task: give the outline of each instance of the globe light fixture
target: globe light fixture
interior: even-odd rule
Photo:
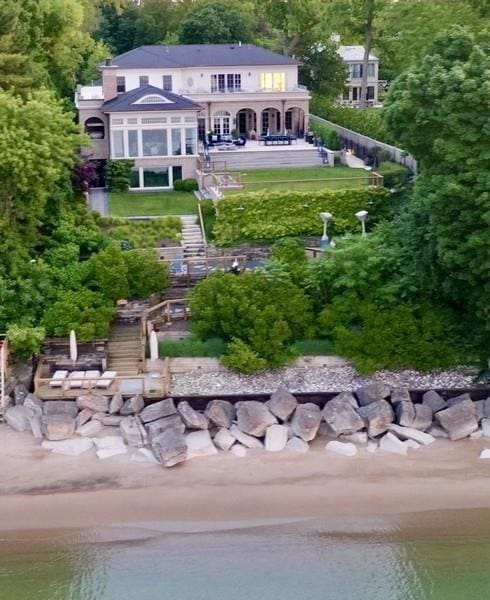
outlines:
[[[366,227],[365,223],[368,215],[368,213],[366,210],[362,210],[355,213],[355,215],[361,223],[362,233],[363,236],[367,235],[366,234]]]
[[[327,250],[330,246],[330,242],[327,233],[327,229],[328,223],[332,218],[332,214],[328,212],[321,212],[320,216],[323,222],[323,234],[321,240],[321,246],[323,250]]]

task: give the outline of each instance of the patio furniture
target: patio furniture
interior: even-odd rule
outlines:
[[[98,370],[88,370],[90,371],[86,371],[84,380],[83,384],[83,388],[86,388],[95,387],[97,382],[94,380],[97,380],[100,376],[100,371]]]
[[[104,371],[96,385],[97,388],[101,388],[106,389],[110,387],[113,382],[115,377],[117,376],[117,372],[115,371]]]
[[[70,373],[68,377],[69,381],[69,387],[70,389],[77,388],[81,388],[83,384],[83,379],[85,376],[85,371],[74,371]]]
[[[259,137],[259,143],[262,142],[266,145],[291,145],[292,141],[296,141],[297,138],[294,136],[286,134],[270,134]]]
[[[57,388],[62,386],[63,380],[65,380],[68,374],[68,370],[56,370],[53,375],[50,382],[49,381],[49,386],[53,388]]]

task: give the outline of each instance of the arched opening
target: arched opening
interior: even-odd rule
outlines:
[[[85,132],[89,135],[91,139],[105,139],[105,127],[104,123],[101,118],[95,117],[90,117],[85,121],[84,126]]]
[[[271,107],[263,110],[261,116],[261,135],[264,135],[281,133],[281,114],[279,110]]]
[[[256,112],[252,109],[248,108],[243,108],[237,112],[236,121],[236,128],[238,131],[239,136],[245,137],[248,139],[254,139],[257,135],[257,116]]]
[[[304,137],[305,129],[305,114],[304,110],[298,107],[291,107],[286,111],[285,116],[285,131],[299,138]]]
[[[218,111],[213,114],[213,130],[216,135],[229,135],[231,130],[230,124],[231,122],[231,114],[226,111]]]

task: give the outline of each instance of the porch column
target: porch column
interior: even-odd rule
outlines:
[[[285,112],[286,114],[285,107],[286,102],[285,100],[281,100],[281,129],[280,133],[286,134]]]
[[[207,127],[206,134],[207,136],[208,132],[213,130],[212,124],[211,121],[211,102],[207,102]]]

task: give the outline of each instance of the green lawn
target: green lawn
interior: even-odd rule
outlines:
[[[317,167],[286,168],[258,169],[241,171],[241,182],[246,186],[241,190],[231,190],[226,193],[236,193],[246,191],[256,191],[266,189],[282,190],[280,189],[307,191],[321,190],[325,188],[332,189],[340,189],[353,188],[368,185],[370,176],[369,172],[359,169],[353,169],[343,166],[334,167],[321,166]]]
[[[111,216],[125,217],[134,216],[159,216],[176,215],[193,214],[197,213],[197,200],[193,193],[180,191],[170,191],[166,192],[109,192],[109,212]]]

